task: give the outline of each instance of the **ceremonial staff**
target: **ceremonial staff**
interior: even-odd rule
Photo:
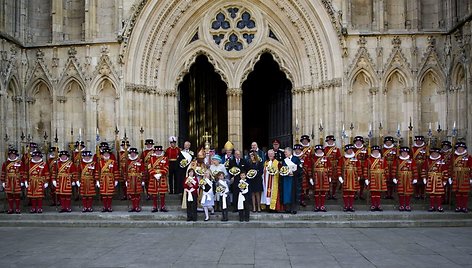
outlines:
[[[55,156],[55,159],[54,166],[56,170],[55,174],[55,178],[54,178],[57,183],[58,179],[57,181],[58,171],[58,141],[57,128],[56,128],[54,140],[55,144],[54,152]],[[54,200],[56,212],[58,209],[58,203],[57,190],[56,188],[55,195],[55,200]]]
[[[71,122],[70,141],[69,146],[68,146],[72,156],[74,155],[74,132],[73,125]],[[74,199],[78,199],[77,191],[76,187],[72,187],[72,195]],[[80,144],[80,142],[78,147],[77,145],[77,148],[79,148]],[[72,161],[74,165],[74,158]],[[57,157],[56,155],[56,159],[57,161]]]
[[[429,156],[429,151],[431,147],[432,138],[433,138],[432,128],[432,124],[430,121],[428,131],[427,135],[428,135],[427,152],[427,156]]]
[[[116,124],[115,129],[115,148],[117,159],[117,163],[120,175],[123,176],[121,168],[120,149],[119,138],[118,133],[119,135],[119,130]],[[120,190],[122,187],[121,182],[118,186],[118,195],[121,195]]]
[[[452,135],[452,147],[454,150],[455,146],[455,145],[457,141],[458,132],[456,126],[456,122],[455,120],[453,124]]]
[[[346,138],[346,133],[344,124],[344,122],[342,126],[341,139],[341,147],[344,148],[345,143],[344,139]],[[341,150],[343,150],[342,148]]]
[[[324,134],[323,130],[324,130],[322,123],[322,119],[320,117],[319,133],[320,131],[319,144],[323,145],[324,143]]]
[[[368,157],[370,156],[371,152],[372,139],[373,137],[372,125],[373,124],[369,123],[369,131],[367,137],[368,135]]]
[[[24,143],[25,136],[23,130],[20,137],[21,141],[21,155],[24,156],[25,154],[25,141]],[[22,187],[22,198],[25,198],[25,187]],[[25,162],[27,162],[27,158],[23,160],[25,160]],[[28,175],[26,176],[29,176],[29,172],[27,172]],[[26,166],[26,163],[25,164]],[[29,167],[29,164],[28,165]]]
[[[81,176],[82,168],[81,170],[82,156],[82,152],[81,148],[82,140],[82,128],[79,128],[78,140],[77,153],[77,160],[73,159],[75,166],[76,164],[77,172],[77,177],[78,175],[77,181],[79,181]],[[77,188],[77,196],[76,200],[77,202],[80,197],[80,189],[79,185],[76,184]],[[79,207],[81,206],[79,202]]]
[[[127,142],[128,138],[127,137],[126,130],[125,128],[123,140],[124,142],[124,149],[125,153],[124,164],[123,178],[123,182],[126,186],[126,177],[128,173],[128,149]],[[129,210],[129,208],[130,198],[127,195],[127,201],[128,199],[127,206]],[[140,197],[140,201],[141,203],[141,199]],[[140,206],[142,205],[140,204],[139,204]]]
[[[379,137],[378,144],[381,144],[382,143],[383,135],[383,129],[382,122],[380,122],[379,125]]]
[[[412,124],[411,117],[410,118],[408,129],[409,129],[408,134],[408,147],[410,147],[411,149],[412,143],[412,136],[413,128]]]
[[[400,123],[398,123],[396,137],[397,135],[397,155],[399,155],[399,152],[401,140],[401,132]]]
[[[31,148],[30,144],[32,140],[31,136],[29,133],[26,138],[27,142],[27,148],[26,163],[27,169],[26,167],[27,180],[26,182],[29,183],[30,179],[30,171],[31,153]],[[24,192],[24,199],[26,204],[24,204],[24,208],[25,207],[28,205],[27,196],[27,191],[26,184],[25,182]]]
[[[97,125],[96,132],[96,168],[95,172],[100,172],[99,167],[101,155],[99,146],[100,140],[100,136],[98,127],[98,123]],[[96,187],[97,199],[100,200],[100,195],[99,197],[100,191],[100,190],[97,184],[96,183]]]
[[[142,160],[144,165],[145,164],[146,164],[144,153],[144,129],[142,125],[139,131],[140,131],[140,144],[142,155],[144,156]],[[144,184],[143,189],[145,200],[147,200],[148,195],[146,187],[146,182],[145,185]],[[147,173],[147,177],[148,181],[151,179],[149,175],[149,170]],[[145,169],[148,169],[150,167],[145,167]]]
[[[7,162],[8,156],[8,142],[9,138],[7,133],[6,131],[4,139],[5,143],[5,162]],[[7,195],[6,191],[4,187],[1,188],[3,188],[4,196],[4,203],[3,212],[4,214],[6,210],[7,200]],[[14,183],[13,185],[15,185]]]
[[[47,140],[48,136],[46,131],[45,130],[43,137],[44,138],[43,145],[43,149],[45,153],[45,162],[47,163],[49,162],[49,158],[48,147]],[[49,187],[46,188],[48,189],[44,189],[45,195],[45,197],[50,196],[49,193],[51,191]]]

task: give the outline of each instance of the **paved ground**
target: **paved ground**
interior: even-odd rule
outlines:
[[[158,228],[150,229],[128,228],[0,228],[0,267],[325,267],[472,267],[472,228],[433,228],[413,229],[401,228],[395,229],[367,228],[353,229],[335,228],[297,229],[283,228],[279,229],[221,228]]]

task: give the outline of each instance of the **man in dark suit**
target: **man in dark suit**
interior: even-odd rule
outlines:
[[[242,171],[246,171],[246,173],[249,166],[248,162],[243,158],[242,157],[241,153],[239,150],[235,150],[233,159],[230,160],[228,169],[231,177],[231,185],[230,190],[231,188],[233,199],[232,197],[233,208],[233,212],[237,212],[237,201],[239,194],[239,190],[238,186],[240,179],[239,173],[235,174],[236,175],[231,174],[231,169],[235,167],[239,168],[241,172]]]

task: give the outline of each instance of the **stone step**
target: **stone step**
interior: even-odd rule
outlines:
[[[207,223],[203,221],[203,214],[199,213],[197,222],[187,222],[185,212],[181,211],[151,213],[146,210],[139,213],[130,213],[116,210],[112,213],[103,213],[99,212],[87,213],[76,212],[66,213],[46,212],[42,214],[0,214],[0,226],[5,227],[123,227],[131,228],[136,227],[253,227],[276,227],[280,228],[287,227],[380,227],[384,228],[405,227],[462,227],[467,226],[472,227],[472,214],[448,212],[441,213],[435,212],[430,213],[422,211],[404,212],[392,211],[376,212],[358,211],[354,213],[347,213],[335,211],[320,213],[302,211],[296,214],[272,213],[251,213],[250,222],[239,222],[237,213],[229,213],[229,222],[221,222],[221,213],[215,213]]]

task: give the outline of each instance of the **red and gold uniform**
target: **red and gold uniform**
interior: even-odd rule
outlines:
[[[397,147],[395,147],[393,143],[394,141],[393,137],[387,135],[384,139],[384,143],[381,154],[382,154],[382,158],[387,162],[387,179],[386,177],[387,185],[387,190],[386,199],[393,199],[393,193],[394,185],[393,181],[396,165],[395,167],[395,162],[397,158]],[[390,145],[384,144],[387,142],[392,142],[392,144]]]
[[[169,167],[169,163],[166,156],[162,155],[162,147],[158,146],[155,151],[160,154],[153,154],[150,161],[148,167],[150,178],[149,183],[148,194],[152,195],[153,199],[153,208],[152,212],[158,211],[157,197],[160,196],[160,210],[163,212],[167,212],[167,209],[165,205],[165,195],[168,191],[167,176]]]
[[[128,212],[137,212],[141,211],[140,204],[140,200],[141,198],[144,168],[143,160],[137,156],[138,153],[136,148],[131,148],[130,152],[136,152],[136,158],[129,157],[125,166],[127,170],[124,174],[125,180],[126,186],[127,184],[128,193],[132,202],[132,209]]]
[[[148,168],[152,154],[154,153],[153,148],[154,142],[152,139],[148,139],[144,142],[146,146],[141,154],[141,159],[142,159],[145,166],[144,175],[143,179],[145,183],[145,195],[146,193],[148,200],[149,198],[149,193],[147,193],[147,189],[149,188],[149,182],[150,180]]]
[[[126,165],[127,160],[128,162],[128,153],[129,143],[127,140],[125,144],[124,140],[121,145],[121,148],[118,154],[120,167],[120,186],[122,190],[123,195],[121,199],[126,200],[128,196],[127,191],[127,187],[125,181]]]
[[[59,151],[57,147],[50,147],[49,152],[49,154],[47,158],[47,162],[49,167],[49,170],[50,174],[53,174],[53,170],[55,166],[56,160],[58,156]],[[56,187],[53,186],[52,181],[52,176],[50,182],[49,180],[50,197],[52,201],[51,206],[56,206],[59,202],[57,199],[56,191]]]
[[[357,159],[361,162],[361,166],[365,166],[364,165],[365,162],[368,157],[368,152],[364,145],[364,140],[362,136],[356,136],[354,139],[354,151],[356,159]],[[365,182],[365,177],[361,177],[360,181],[359,182],[360,186],[359,195],[360,200],[364,200],[363,194],[364,196]]]
[[[95,175],[97,171],[96,167],[98,162],[93,161],[92,157],[92,153],[89,151],[85,151],[81,153],[83,158],[79,168],[79,183],[78,183],[80,190],[80,194],[82,197],[82,201],[83,207],[82,212],[93,212],[92,203],[93,205],[93,198],[96,193],[95,187],[96,183]],[[91,159],[84,159],[84,157],[89,158]]]
[[[345,145],[346,154],[340,160],[338,164],[338,172],[339,180],[343,185],[343,191],[344,211],[354,211],[353,207],[354,199],[355,192],[360,189],[359,180],[362,175],[362,167],[360,161],[355,158],[353,150],[354,146],[351,144]]]
[[[339,162],[342,157],[341,156],[341,150],[337,147],[336,146],[334,142],[335,140],[334,136],[330,135],[326,137],[326,139],[327,143],[324,149],[324,153],[326,157],[330,160],[331,166],[331,170],[333,170],[333,172],[338,169]],[[331,192],[328,196],[328,199],[332,199],[336,200],[336,191],[338,184],[338,180],[332,180],[331,183]],[[332,140],[332,144],[331,144],[327,142],[331,142]]]
[[[382,209],[380,205],[381,193],[387,191],[387,176],[389,178],[387,161],[381,157],[380,152],[380,148],[381,147],[377,146],[372,147],[373,152],[377,151],[380,153],[376,156],[372,154],[364,163],[363,172],[366,184],[369,185],[371,196],[371,211],[381,211]]]
[[[313,147],[309,144],[310,140],[308,135],[302,135],[301,138],[302,146],[301,150],[301,154],[302,155],[298,156],[302,164],[303,171],[302,178],[302,183],[301,187],[302,190],[300,194],[300,203],[302,206],[306,206],[305,201],[305,196],[308,196],[309,192],[309,179],[311,178],[312,172],[312,162]],[[303,143],[304,140],[308,141],[308,143],[304,144]]]
[[[411,211],[410,202],[411,197],[414,191],[413,188],[413,182],[417,182],[419,179],[416,164],[409,154],[404,158],[400,155],[397,161],[396,175],[397,185],[397,190],[399,198],[399,211]],[[404,151],[409,153],[410,149],[407,147],[400,148],[400,152]]]
[[[172,194],[179,194],[183,193],[183,183],[184,185],[183,179],[179,178],[178,174],[179,163],[178,165],[177,159],[180,153],[180,148],[176,147],[175,145],[176,141],[176,137],[171,137],[170,136],[169,141],[172,145],[166,149],[164,154],[167,158],[169,163],[168,176],[170,192]]]
[[[31,200],[32,207],[30,211],[32,213],[42,213],[42,202],[44,195],[44,188],[46,188],[50,179],[50,176],[48,164],[41,159],[34,160],[35,157],[42,157],[41,152],[36,151],[31,154],[33,158],[29,164],[26,168],[27,175],[25,179],[25,186],[27,186],[27,195]]]
[[[452,150],[452,143],[448,141],[442,141],[442,143],[441,154],[450,172],[452,172],[453,166],[452,167],[453,163],[454,150]],[[452,186],[450,183],[446,183],[445,189],[445,193],[443,201],[445,205],[446,204],[450,202],[450,200],[452,192]]]
[[[100,189],[100,193],[102,200],[104,208],[103,207],[102,212],[112,212],[111,204],[112,202],[112,197],[114,193],[115,187],[118,183],[119,177],[120,177],[118,164],[111,157],[107,159],[102,158],[98,163],[97,168],[95,175],[96,179],[98,182]],[[109,149],[105,149],[103,153],[109,153]]]
[[[331,164],[329,158],[324,155],[322,145],[316,145],[315,148],[315,152],[311,161],[312,165],[312,173],[314,197],[315,201],[315,206],[314,211],[321,211],[326,212],[325,201],[326,195],[329,191],[329,187],[333,172]],[[319,153],[321,150],[321,154],[316,154],[317,150]]]
[[[3,163],[2,168],[1,178],[0,178],[7,196],[8,204],[9,208],[7,212],[8,214],[12,214],[14,212],[18,214],[20,213],[20,206],[21,184],[23,183],[24,165],[21,161],[16,150],[9,150],[9,155],[16,155],[16,158],[9,158]],[[16,209],[14,211],[14,205],[16,205]]]
[[[412,157],[416,164],[418,174],[423,174],[425,171],[425,163],[427,159],[427,150],[426,145],[424,142],[424,137],[422,136],[416,136],[415,139],[415,143],[412,148]],[[414,187],[414,191],[416,199],[417,198],[424,198],[425,192],[425,185],[424,185],[422,180],[419,180],[417,184]]]
[[[453,183],[452,189],[456,194],[456,211],[468,212],[468,199],[469,193],[471,189],[472,167],[472,156],[468,154],[464,143],[456,143],[456,150],[452,159],[452,166],[451,175]],[[458,151],[459,147],[463,148],[460,152]]]
[[[443,212],[442,203],[442,197],[445,191],[444,186],[448,179],[448,169],[446,164],[440,154],[439,155],[440,150],[436,148],[433,148],[429,151],[433,152],[437,152],[437,158],[432,153],[425,163],[426,176],[424,182],[426,186],[426,192],[430,197],[430,207],[429,211],[433,211],[437,209],[439,212]]]
[[[52,169],[52,184],[55,185],[57,195],[59,196],[61,207],[62,208],[60,212],[71,212],[71,206],[72,184],[74,184],[74,186],[77,179],[77,170],[76,166],[72,160],[67,159],[65,160],[59,159],[56,165]],[[65,155],[69,156],[69,153],[65,151],[61,151],[60,156]]]

